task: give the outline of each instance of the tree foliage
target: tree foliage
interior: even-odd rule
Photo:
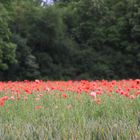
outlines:
[[[15,58],[15,54],[16,44],[13,44],[11,40],[12,33],[10,31],[9,24],[10,18],[8,13],[6,9],[3,4],[0,3],[0,70],[2,71],[8,69],[10,63],[11,64],[16,62]]]
[[[34,79],[38,78],[45,79],[61,79],[65,80],[70,79],[111,79],[134,78],[140,78],[140,40],[139,42],[140,34],[140,5],[139,0],[71,0],[55,0],[53,5],[46,4],[42,5],[42,0],[25,0],[23,1],[15,0],[0,1],[0,74],[3,80],[13,80]]]

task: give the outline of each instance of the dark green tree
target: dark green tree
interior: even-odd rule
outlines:
[[[3,5],[3,4],[0,3],[0,69],[1,71],[4,70],[8,69],[9,65],[16,62],[15,56],[15,52],[16,46],[13,42],[12,44],[11,38],[12,34],[10,30],[9,25],[10,18],[8,13],[6,9]]]

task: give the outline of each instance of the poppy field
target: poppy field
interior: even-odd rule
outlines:
[[[12,81],[4,82],[0,82],[0,140],[59,140],[140,140],[140,79],[133,80],[129,79],[130,80],[110,81],[105,80],[97,81],[88,81],[84,80],[78,81],[44,81],[40,80],[30,81],[27,80],[19,82],[10,82]]]

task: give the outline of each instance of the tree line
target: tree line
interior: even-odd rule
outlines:
[[[98,79],[115,79],[140,78],[140,4],[139,0],[54,0],[54,3],[50,5],[45,3],[42,5],[42,0],[1,0],[0,5],[0,80],[22,80],[27,79],[32,80],[36,79],[51,80],[63,80],[74,79],[78,80],[83,79],[93,80]]]

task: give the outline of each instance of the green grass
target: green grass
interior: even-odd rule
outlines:
[[[101,104],[98,105],[93,99],[84,93],[78,95],[75,93],[69,93],[67,98],[63,98],[59,93],[50,95],[44,92],[44,95],[40,101],[35,101],[36,93],[28,96],[28,100],[26,101],[22,98],[17,101],[6,101],[5,106],[0,108],[0,140],[61,140],[140,140],[140,129],[137,128],[140,109],[140,98],[133,100],[121,96],[114,93],[112,97],[105,95],[101,95]],[[43,108],[36,110],[34,106],[43,106]]]

